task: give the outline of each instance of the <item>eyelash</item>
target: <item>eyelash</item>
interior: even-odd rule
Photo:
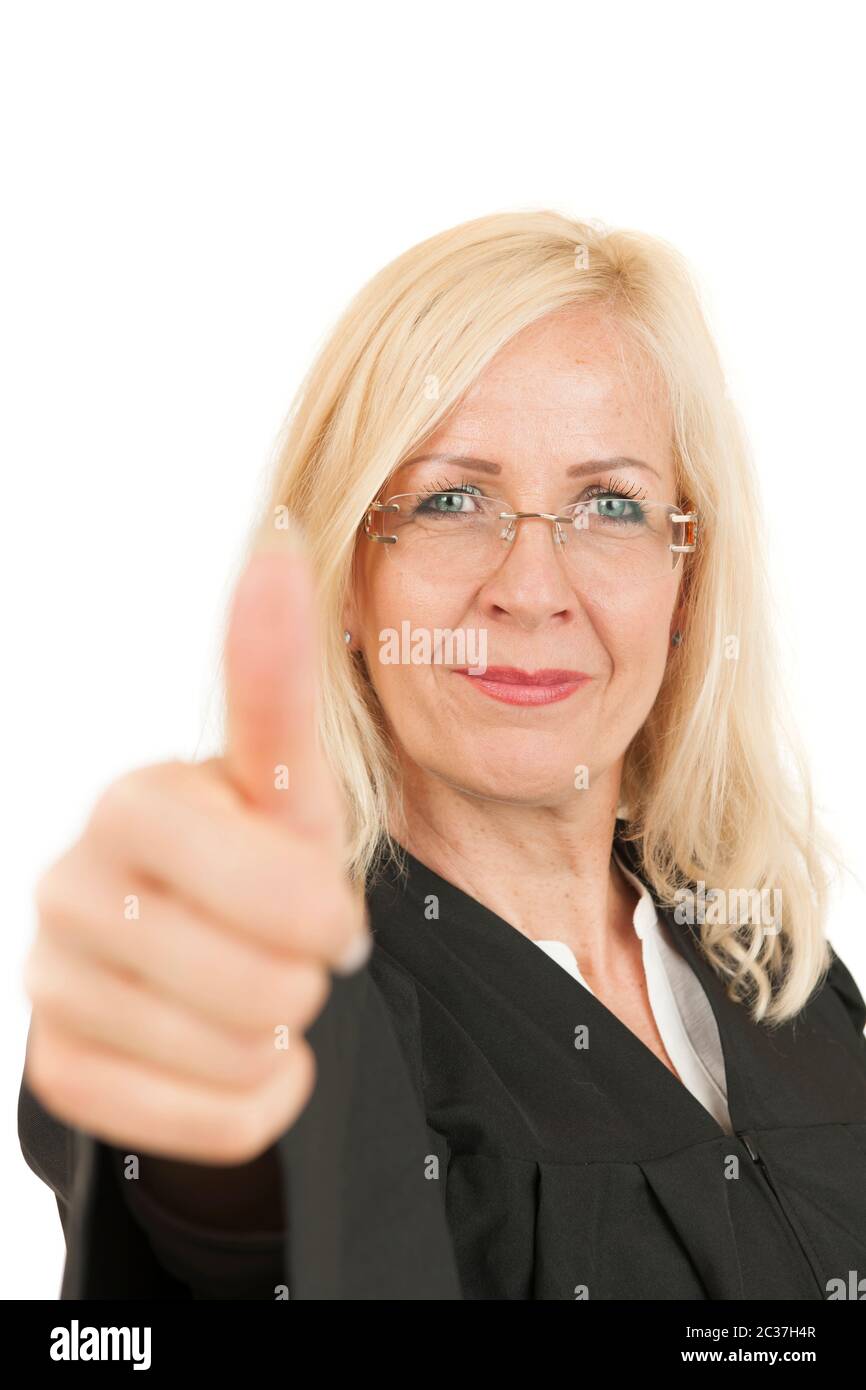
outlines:
[[[446,480],[439,480],[423,487],[419,490],[426,495],[432,495],[450,492],[465,492],[471,495],[481,495],[479,489],[464,479],[459,485],[455,485]]]
[[[636,498],[642,490],[634,485],[625,486],[611,475],[606,486],[598,484],[593,484],[586,490],[587,496],[611,495],[628,499]],[[453,492],[462,492],[472,495],[484,495],[477,487],[464,478],[457,486],[448,480],[438,480],[420,489],[426,495]]]

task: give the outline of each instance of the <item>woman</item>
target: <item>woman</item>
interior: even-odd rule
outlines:
[[[666,243],[534,211],[481,218],[423,242],[380,272],[348,308],[303,386],[287,427],[257,551],[238,588],[226,639],[228,723],[224,758],[139,770],[107,791],[78,843],[43,877],[27,983],[34,1007],[20,1108],[23,1152],[57,1195],[68,1248],[62,1297],[597,1299],[826,1299],[866,1260],[866,1003],[824,934],[829,845],[815,822],[807,774],[782,741],[764,576],[760,505],[736,414],[686,266]]]

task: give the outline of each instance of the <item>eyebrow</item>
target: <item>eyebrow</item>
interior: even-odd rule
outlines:
[[[583,477],[601,470],[643,469],[660,479],[661,475],[656,469],[644,461],[627,456],[613,456],[586,460],[570,465],[565,471],[565,477]],[[402,466],[406,467],[426,462],[433,462],[447,464],[459,464],[472,470],[498,476],[502,471],[501,465],[491,461],[466,455],[449,453],[433,453],[407,459]]]

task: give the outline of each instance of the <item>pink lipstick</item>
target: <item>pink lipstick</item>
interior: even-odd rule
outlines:
[[[509,704],[538,706],[555,702],[567,698],[590,680],[589,676],[577,671],[558,668],[546,668],[533,672],[511,667],[487,667],[483,675],[471,675],[466,668],[454,669],[453,673],[468,679],[479,692]]]

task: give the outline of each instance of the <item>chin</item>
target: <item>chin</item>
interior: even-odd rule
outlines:
[[[518,766],[499,766],[495,769],[477,769],[470,771],[456,758],[445,767],[426,765],[430,773],[460,792],[484,800],[535,807],[560,805],[576,795],[572,776],[564,779],[562,766],[547,768],[538,766],[537,762],[522,768]]]

